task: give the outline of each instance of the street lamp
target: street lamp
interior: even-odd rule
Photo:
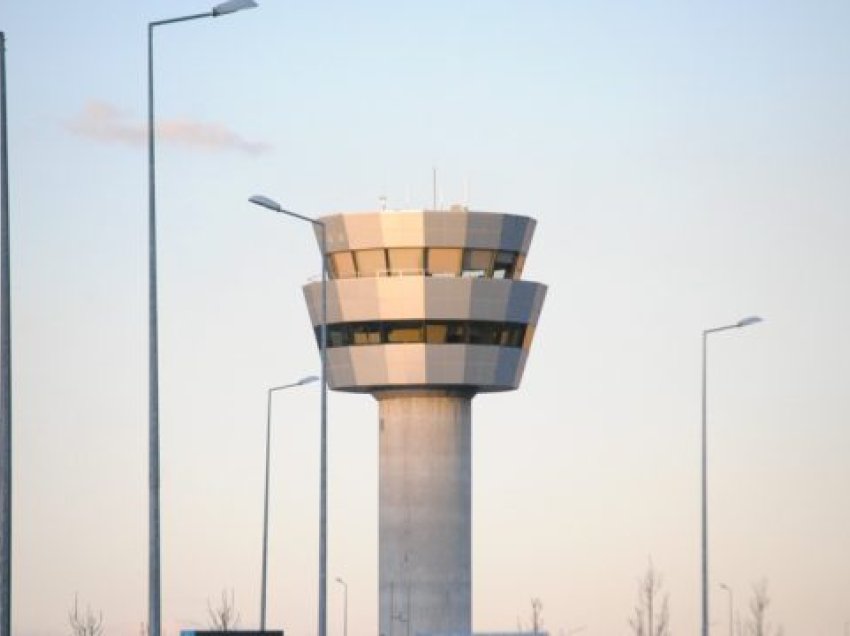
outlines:
[[[720,583],[720,588],[726,590],[729,596],[729,636],[733,636],[733,593],[731,588],[724,583]]]
[[[704,330],[702,337],[702,419],[701,442],[701,483],[702,521],[701,528],[702,550],[702,636],[709,636],[708,605],[707,532],[707,464],[706,439],[707,407],[706,403],[707,391],[707,339],[710,334],[745,327],[761,322],[761,318],[757,316],[751,316],[742,319],[733,324]]]
[[[0,31],[0,221],[0,294],[2,301],[0,312],[0,465],[0,501],[0,577],[0,636],[11,636],[11,581],[12,450],[11,369],[10,306],[9,196],[8,175],[5,44],[5,33]]]
[[[215,6],[209,12],[150,22],[148,28],[148,191],[149,215],[148,224],[149,290],[149,620],[149,632],[151,636],[160,636],[161,624],[160,528],[159,473],[159,406],[158,383],[158,330],[157,305],[156,230],[154,90],[153,65],[153,35],[154,27],[209,17],[217,17],[258,6],[254,0],[229,0]]]
[[[319,589],[318,612],[318,636],[326,636],[327,632],[327,503],[327,384],[326,379],[327,357],[327,266],[326,229],[325,222],[284,209],[278,202],[262,195],[253,195],[248,199],[251,203],[311,224],[319,229],[320,234],[321,268],[321,295],[322,299],[320,341],[321,370],[320,449],[320,507],[319,540]]]
[[[269,388],[267,398],[267,424],[265,454],[265,477],[264,500],[263,535],[262,553],[261,588],[260,630],[265,631],[267,575],[268,522],[269,494],[270,448],[272,394],[277,391],[314,382],[320,378],[314,376],[306,376],[296,382],[280,386]]]
[[[344,611],[343,632],[343,636],[347,636],[348,600],[348,586],[346,582],[342,579],[340,577],[336,577],[336,581],[342,585],[344,589]]]

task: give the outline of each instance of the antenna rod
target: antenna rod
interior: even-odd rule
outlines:
[[[432,169],[432,182],[433,204],[433,209],[437,211],[437,169],[435,165]]]

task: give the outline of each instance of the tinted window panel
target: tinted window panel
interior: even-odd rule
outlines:
[[[384,249],[372,249],[368,250],[359,250],[355,252],[357,268],[357,275],[360,277],[374,277],[386,275],[387,266]]]
[[[481,321],[390,321],[386,322],[365,322],[328,325],[328,346],[333,347],[411,343],[493,345],[509,347],[522,347],[526,337],[531,335],[532,331],[522,324]],[[315,327],[316,342],[320,344],[320,327]]]
[[[446,324],[436,323],[425,324],[426,337],[425,341],[430,344],[443,344],[447,343],[448,326]]]
[[[493,273],[493,278],[514,278],[514,267],[517,254],[513,252],[499,251],[496,255],[494,262]]]
[[[354,345],[381,344],[381,334],[380,323],[375,322],[373,323],[358,323],[351,326],[352,342]]]
[[[487,276],[490,270],[493,257],[493,250],[480,250],[468,249],[464,250],[463,263],[463,276],[478,278]]]
[[[424,250],[420,248],[388,248],[389,266],[391,275],[422,275],[423,270]]]
[[[423,323],[419,322],[400,322],[398,323],[389,323],[385,324],[386,330],[386,343],[415,343],[424,341],[423,327]]]
[[[459,276],[462,262],[462,250],[459,248],[430,248],[428,251],[428,273],[433,276]]]
[[[447,333],[446,342],[450,344],[462,344],[466,342],[467,334],[466,324],[462,322],[458,322],[456,323],[451,323],[447,325]]]
[[[331,271],[334,278],[353,278],[357,276],[353,256],[351,252],[346,251],[334,253],[330,255],[331,265]]]

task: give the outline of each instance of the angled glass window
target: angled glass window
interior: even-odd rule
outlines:
[[[379,322],[368,322],[366,323],[355,323],[351,324],[351,337],[353,345],[381,344],[381,326]]]
[[[447,324],[447,329],[446,344],[464,344],[467,340],[467,325],[463,322],[452,322]]]
[[[358,250],[354,252],[357,266],[357,273],[359,277],[366,277],[370,278],[380,276],[385,276],[387,272],[387,266],[385,253],[385,249],[370,249],[366,250]]]
[[[529,344],[534,328],[518,323],[504,323],[488,321],[432,320],[403,320],[380,322],[376,321],[364,322],[340,323],[328,325],[328,344],[329,348],[368,345],[422,343],[437,345],[467,344],[472,345],[486,345],[518,348]],[[321,328],[315,327],[316,342],[320,344]]]
[[[330,269],[332,278],[354,278],[357,274],[352,253],[349,251],[343,251],[330,254]]]
[[[500,337],[499,345],[509,347],[521,347],[525,331],[525,324],[505,324]]]
[[[447,343],[448,329],[448,325],[444,323],[429,323],[431,322],[425,324],[425,342],[431,344],[443,344]]]
[[[335,325],[329,325],[327,332],[328,346],[333,347],[350,346],[351,342],[349,326],[345,324],[337,324]],[[319,339],[321,336],[319,331],[319,333]]]
[[[463,277],[480,278],[486,277],[490,271],[493,258],[493,250],[471,249],[464,249],[462,275]]]
[[[428,248],[428,261],[427,265],[428,273],[432,276],[444,276],[455,277],[460,275],[463,249],[459,248]]]
[[[420,321],[398,321],[400,322],[385,323],[386,333],[386,343],[415,343],[424,341],[423,323]]]
[[[388,248],[388,255],[390,275],[398,276],[411,275],[422,276],[423,272],[424,250],[421,248]]]
[[[474,321],[469,323],[469,344],[483,344],[492,345],[499,344],[499,337],[502,325],[498,323]]]
[[[514,278],[514,272],[517,256],[517,252],[502,251],[498,251],[495,256],[493,268],[493,278],[500,279],[506,279]]]

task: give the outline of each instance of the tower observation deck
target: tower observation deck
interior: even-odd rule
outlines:
[[[520,279],[536,222],[529,217],[470,211],[456,205],[448,211],[423,210],[329,215],[321,219],[326,229],[329,279],[327,287],[327,381],[332,390],[369,393],[379,402],[379,632],[381,636],[471,635],[471,400],[477,393],[512,390],[518,388],[547,288],[542,284]],[[321,324],[321,282],[312,282],[303,288],[316,336]]]

